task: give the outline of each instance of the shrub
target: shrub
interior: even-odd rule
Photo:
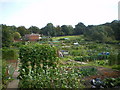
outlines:
[[[82,56],[86,53],[85,52],[84,50],[71,50],[70,53],[70,55],[75,56]]]
[[[17,47],[21,47],[19,46],[25,45],[25,42],[23,41],[21,42],[14,42],[12,46]]]
[[[117,64],[120,65],[120,50],[117,56]]]
[[[18,58],[18,51],[15,49],[8,49],[4,48],[6,49],[2,49],[2,59],[7,60],[17,60]]]
[[[2,71],[1,76],[2,80],[2,84],[1,88],[4,89],[5,89],[8,82],[9,77],[10,76],[6,73],[8,64],[7,63],[4,59],[2,62],[2,67],[1,65]]]
[[[97,69],[93,67],[89,67],[85,68],[81,68],[79,73],[81,74],[79,75],[88,76],[97,74]]]
[[[103,80],[105,84],[105,87],[108,88],[119,87],[120,85],[120,77],[116,78],[107,78]]]
[[[113,65],[117,64],[117,54],[111,54],[109,58],[109,65]]]
[[[33,45],[25,45],[20,48],[20,60],[22,64],[21,69],[19,70],[25,69],[27,75],[29,72],[28,73],[30,67],[32,71],[33,70],[35,69],[33,68],[37,68],[37,70],[40,68],[47,69],[47,67],[52,67],[50,66],[54,67],[58,64],[57,63],[58,58],[57,60],[56,48],[49,45],[44,45],[37,44]],[[22,73],[19,74],[22,75]],[[35,71],[38,72],[40,71]]]
[[[113,64],[112,69],[120,70],[120,65],[114,65]]]
[[[102,66],[107,65],[108,65],[108,60],[98,60],[100,61],[95,61],[95,64],[102,65]]]
[[[107,56],[103,55],[97,55],[89,56],[85,55],[87,56],[78,56],[74,58],[74,60],[79,61],[84,61],[82,62],[89,60],[89,61],[98,60],[106,60],[107,58]]]
[[[13,66],[9,64],[4,60],[1,60],[1,64],[3,65],[0,65],[0,67],[2,70],[0,72],[0,77],[1,75],[0,80],[1,82],[0,83],[1,87],[0,85],[0,90],[2,89],[3,90],[7,88],[8,83],[12,80],[14,79],[12,78],[15,68],[13,68]],[[8,71],[9,69],[9,73]]]

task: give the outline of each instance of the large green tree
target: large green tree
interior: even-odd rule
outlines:
[[[21,37],[20,33],[18,32],[16,32],[13,34],[14,40],[20,39]]]
[[[42,34],[49,36],[55,36],[56,34],[54,25],[52,23],[48,23],[45,27],[40,30],[42,30]]]
[[[63,31],[62,31],[60,26],[59,25],[55,27],[56,36],[60,36],[64,35]]]
[[[81,22],[76,25],[75,26],[75,34],[78,35],[83,34],[85,32],[86,28],[86,26]]]
[[[32,26],[27,30],[31,33],[41,33],[40,29],[39,28],[35,26]]]
[[[113,29],[115,38],[116,40],[120,40],[120,21],[114,20],[111,24],[111,28]]]
[[[11,27],[10,26],[2,25],[2,47],[10,47],[12,45],[13,41],[13,34],[11,30]]]
[[[97,26],[93,26],[87,30],[86,31],[85,33],[84,33],[87,38],[87,39],[95,41],[104,42],[108,42],[106,41],[113,40],[114,39],[113,32],[112,28],[107,26],[101,25]]]
[[[20,26],[17,28],[17,32],[19,32],[21,36],[25,36],[23,35],[27,34],[27,30],[24,26]]]
[[[61,29],[65,36],[66,35],[72,35],[74,30],[74,28],[70,25],[63,25],[62,24]]]

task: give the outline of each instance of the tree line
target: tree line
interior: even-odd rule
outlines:
[[[32,26],[27,29],[25,26],[18,26],[20,27],[13,26],[9,26],[2,24],[1,23],[2,31],[2,46],[9,47],[10,45],[13,41],[13,40],[22,38],[26,35],[24,34],[32,34],[30,33],[41,34],[47,36],[55,37],[56,36],[76,35],[84,35],[87,40],[97,41],[101,42],[105,42],[113,40],[120,40],[120,22],[119,20],[116,20],[112,21],[113,22],[97,25],[89,25],[87,26],[83,24],[85,23],[79,22],[77,25],[76,24],[74,29],[72,25],[65,25],[59,26],[61,25],[55,26],[51,23],[48,23],[45,27],[39,28],[36,26]]]

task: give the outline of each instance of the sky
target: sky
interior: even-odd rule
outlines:
[[[40,28],[44,27],[48,23],[53,23],[54,26],[60,25],[72,25],[73,27],[80,22],[84,23],[86,26],[89,25],[97,25],[102,24],[107,22],[111,22],[114,20],[118,20],[118,4],[119,0],[0,0],[0,24],[12,25],[19,26],[24,26],[27,28],[29,28],[31,26],[36,26]]]

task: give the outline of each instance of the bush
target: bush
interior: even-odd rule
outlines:
[[[120,65],[114,65],[113,64],[112,69],[120,70]]]
[[[87,56],[78,56],[74,58],[74,60],[79,61],[83,61],[84,62],[88,60],[90,61],[99,60],[105,60],[109,57],[105,55],[97,55],[89,56],[85,55]]]
[[[111,54],[109,58],[109,65],[113,65],[117,64],[117,54]]]
[[[94,67],[83,67],[85,68],[81,68],[80,67],[79,72],[78,71],[76,68],[77,71],[75,72],[78,72],[79,75],[85,76],[96,75],[97,73],[97,69]]]
[[[17,60],[18,58],[18,51],[15,49],[8,49],[4,48],[6,49],[2,49],[2,59],[7,60]]]
[[[105,84],[105,87],[108,88],[119,87],[120,85],[120,77],[116,78],[107,78],[103,80]]]
[[[98,60],[100,61],[95,61],[95,64],[102,65],[102,66],[107,65],[108,65],[108,60]]]
[[[23,42],[14,42],[12,46],[17,47],[21,47],[19,46],[25,45],[25,42],[21,41]]]
[[[120,50],[117,56],[117,64],[120,65]]]
[[[0,80],[1,81],[0,83],[1,87],[0,85],[0,90],[2,89],[3,90],[7,88],[8,83],[12,81],[13,80],[13,76],[12,78],[15,68],[4,60],[0,60],[3,62],[1,64],[3,65],[0,65],[1,70],[2,69],[0,73],[0,77],[1,75]]]
[[[1,72],[2,76],[1,74],[2,81],[2,85],[1,88],[4,89],[5,89],[7,84],[9,80],[9,75],[6,73],[7,71],[8,64],[7,63],[4,59],[2,62],[2,67],[1,65],[2,69],[2,74]]]
[[[85,52],[84,50],[71,50],[70,53],[70,55],[75,56],[82,56],[86,53]]]
[[[29,72],[28,73],[30,67],[32,71],[33,70],[35,69],[33,68],[37,68],[37,70],[40,68],[47,69],[47,67],[52,67],[50,66],[55,67],[57,64],[57,59],[58,61],[57,57],[56,48],[49,45],[42,45],[36,44],[34,45],[25,45],[20,48],[20,60],[22,64],[21,69],[19,70],[25,69],[26,73],[26,76]],[[22,73],[19,74],[22,75]],[[40,71],[35,71],[38,72]]]

